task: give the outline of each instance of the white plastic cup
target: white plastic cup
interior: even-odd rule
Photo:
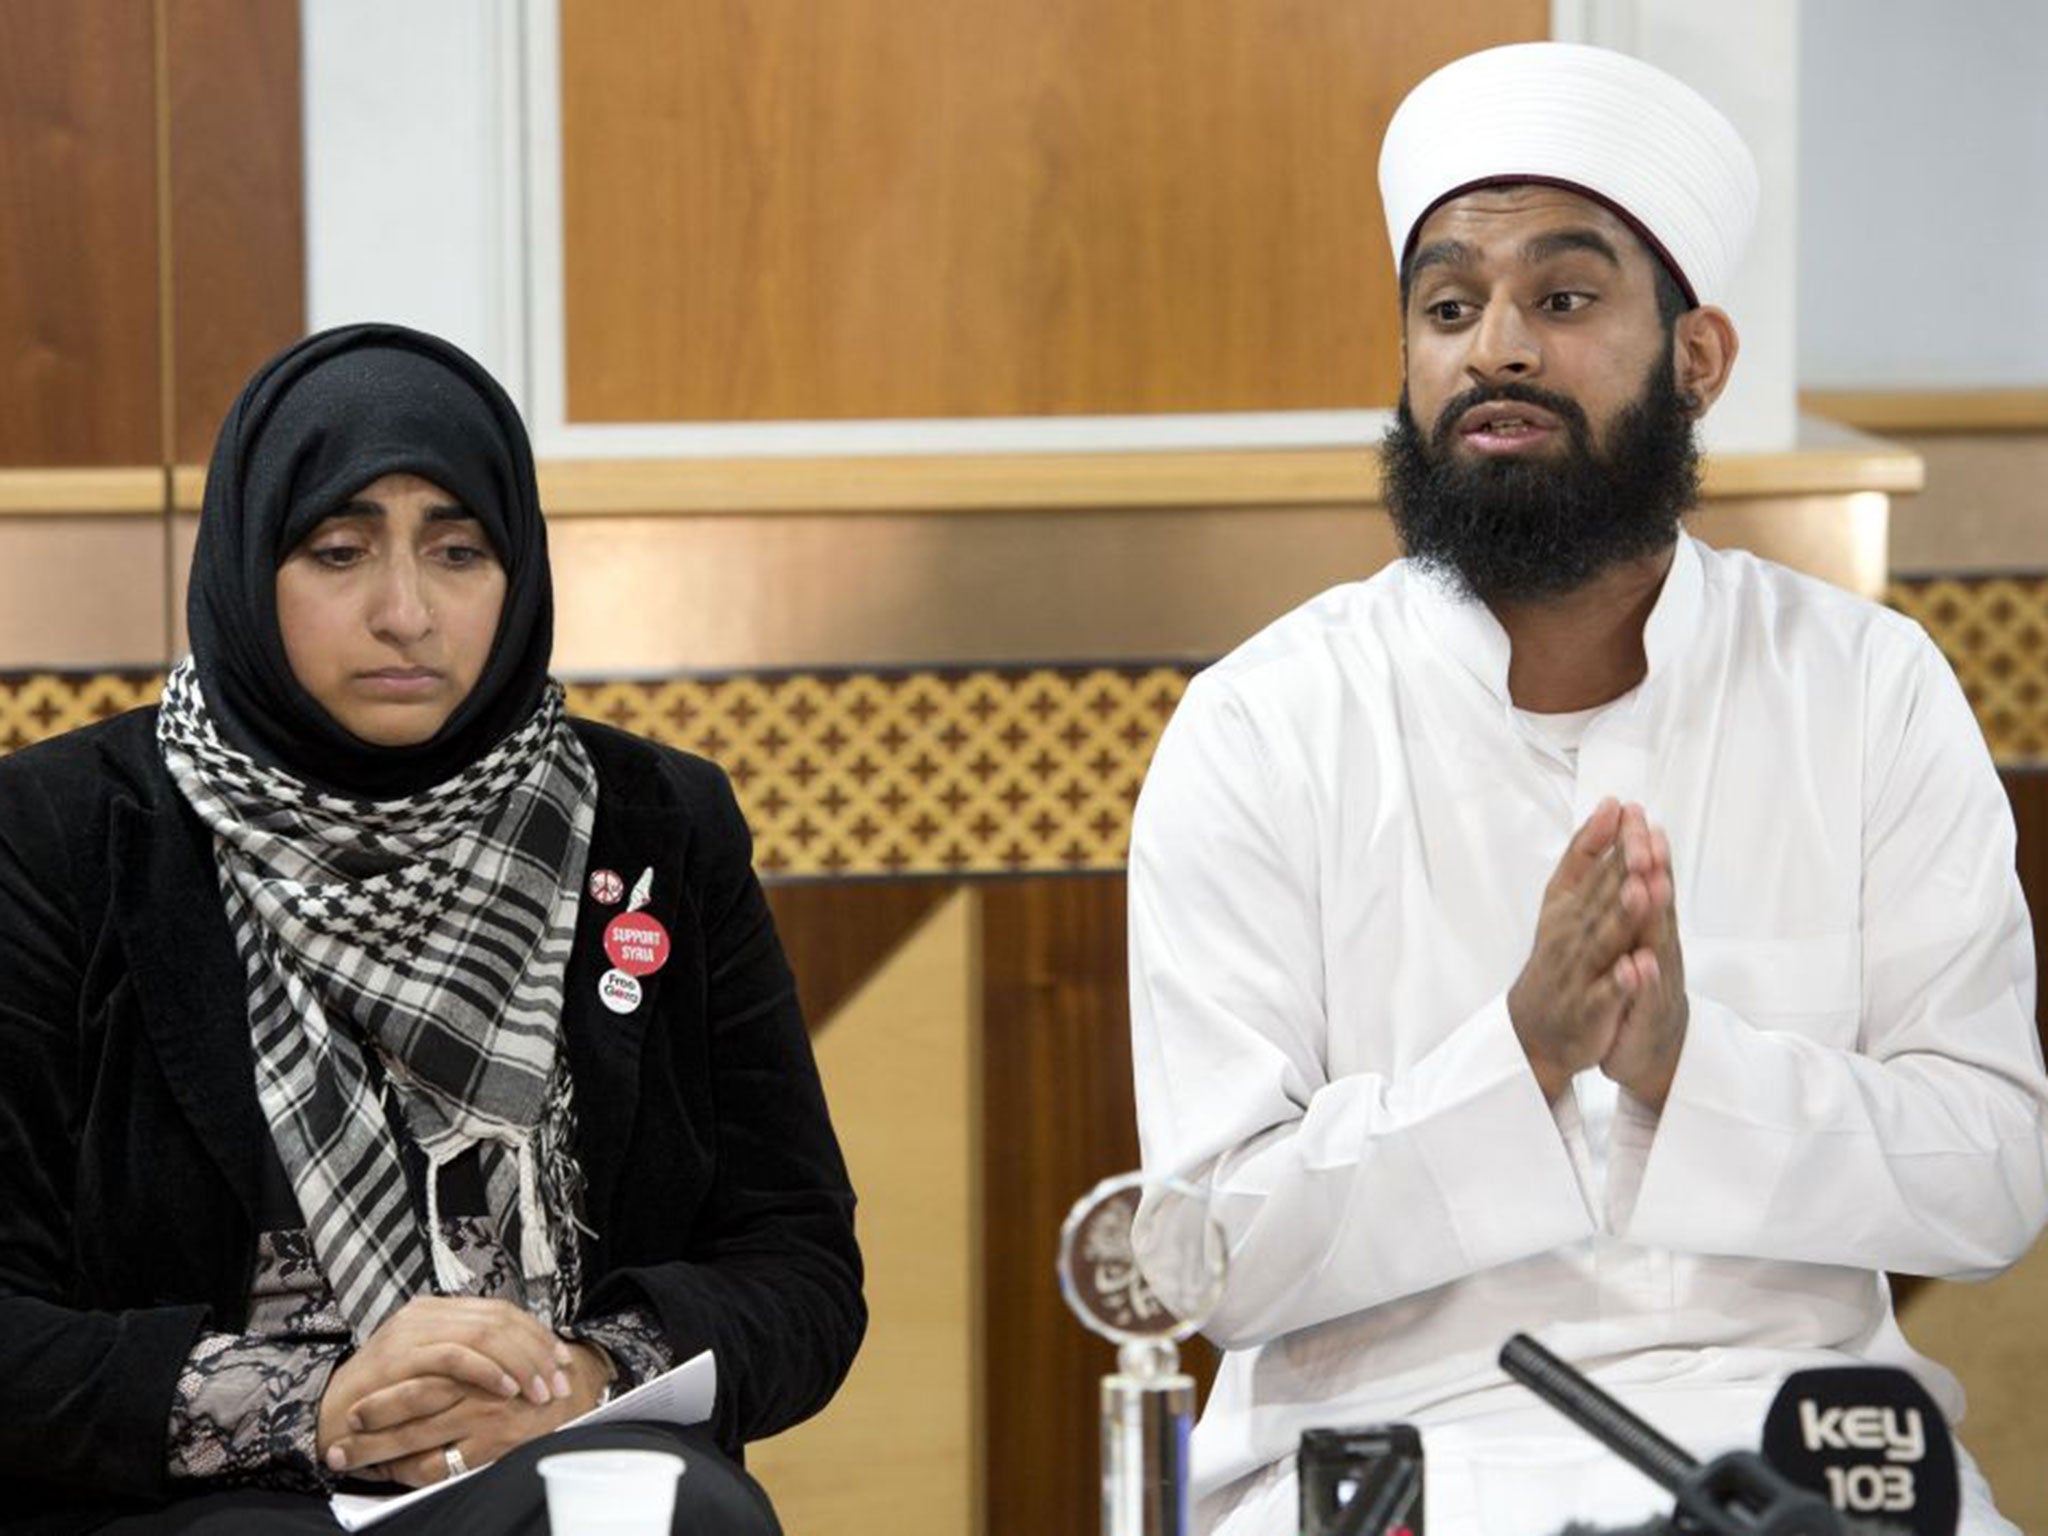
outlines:
[[[667,1452],[623,1449],[568,1452],[542,1457],[535,1465],[544,1482],[552,1536],[670,1536],[677,1482],[687,1466],[682,1456]]]

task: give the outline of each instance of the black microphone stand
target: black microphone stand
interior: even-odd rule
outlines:
[[[1676,1497],[1675,1521],[1680,1529],[1720,1536],[1848,1536],[1852,1529],[1825,1499],[1793,1484],[1755,1452],[1732,1452],[1702,1464],[1526,1334],[1517,1334],[1504,1345],[1499,1358],[1501,1368]]]

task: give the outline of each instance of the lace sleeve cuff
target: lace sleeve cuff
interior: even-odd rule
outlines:
[[[328,1480],[317,1456],[318,1409],[332,1372],[348,1350],[343,1343],[307,1343],[262,1336],[207,1333],[200,1336],[179,1379],[171,1414],[169,1441],[169,1476],[181,1480],[211,1479],[311,1491],[324,1488]]]
[[[635,1307],[602,1317],[585,1319],[564,1330],[567,1337],[596,1344],[606,1352],[618,1372],[610,1388],[615,1396],[660,1376],[676,1364],[674,1354],[650,1310]]]

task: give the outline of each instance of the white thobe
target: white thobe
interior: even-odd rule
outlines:
[[[1455,1501],[1436,1454],[1489,1422],[1570,1445],[1578,1433],[1504,1380],[1494,1361],[1507,1335],[1530,1330],[1702,1454],[1749,1446],[1782,1375],[1798,1367],[1871,1361],[1911,1367],[1957,1418],[1960,1390],[1898,1335],[1882,1273],[1988,1276],[2022,1255],[2048,1215],[2048,1090],[2033,1018],[2034,961],[2009,808],[1968,705],[1942,655],[1910,620],[1769,563],[1682,539],[1645,631],[1646,677],[1584,724],[1575,754],[1512,708],[1508,638],[1488,610],[1404,561],[1307,603],[1195,678],[1161,741],[1138,807],[1129,865],[1134,1073],[1145,1168],[1202,1187],[1228,1238],[1230,1281],[1206,1333],[1227,1351],[1193,1446],[1199,1492],[1243,1494],[1293,1455],[1301,1429],[1402,1419],[1424,1425],[1432,1500]],[[1542,892],[1571,834],[1606,796],[1642,803],[1670,838],[1690,1026],[1661,1114],[1589,1071],[1547,1104],[1512,1029],[1504,996],[1530,952]],[[1670,1502],[1636,1475],[1634,1497],[1559,1512],[1628,1520]]]

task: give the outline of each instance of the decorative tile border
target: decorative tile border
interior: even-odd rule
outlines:
[[[570,710],[712,758],[729,772],[756,837],[756,861],[766,877],[783,879],[932,874],[960,875],[1120,870],[1126,857],[1131,811],[1156,741],[1195,666],[1165,666],[814,673],[569,684]],[[0,677],[0,750],[11,750],[156,699],[159,676],[38,674]]]
[[[1921,622],[1958,672],[1995,758],[2004,766],[2048,761],[2048,575],[1913,579],[1889,584],[1887,603]]]
[[[1160,733],[1197,666],[1188,663],[1147,666],[935,669],[570,683],[570,710],[714,758],[730,773],[755,834],[757,864],[769,879],[1121,870],[1126,858],[1131,811]],[[1887,600],[1925,625],[1956,667],[1998,761],[2007,766],[2048,760],[2048,576],[1923,580],[1892,583]],[[0,752],[156,700],[159,674],[33,674],[0,676]]]
[[[158,702],[164,675],[159,671],[90,673],[42,672],[0,674],[0,753],[9,753],[34,743],[134,708]]]
[[[729,771],[755,832],[757,865],[771,878],[1115,870],[1126,858],[1131,810],[1158,737],[1195,668],[1161,666],[780,675],[569,686],[571,710],[710,756]]]

